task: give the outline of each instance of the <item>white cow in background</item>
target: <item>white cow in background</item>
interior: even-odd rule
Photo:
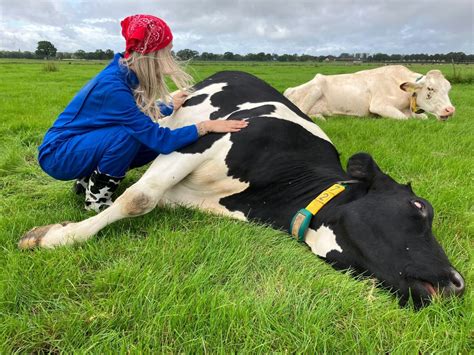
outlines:
[[[425,75],[413,72],[401,65],[392,65],[369,70],[365,70],[350,74],[332,75],[326,75],[318,74],[310,81],[297,87],[287,89],[283,94],[289,99],[307,115],[324,118],[324,116],[337,115],[367,116],[371,114],[398,119],[418,118],[427,119],[425,112],[433,114],[440,120],[445,120],[454,114],[455,108],[451,103],[448,94],[451,88],[450,84],[439,70],[431,70]]]

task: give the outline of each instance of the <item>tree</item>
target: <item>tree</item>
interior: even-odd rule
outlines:
[[[339,56],[340,59],[346,59],[353,58],[351,57],[353,56],[348,53],[341,53]]]
[[[223,56],[224,59],[227,60],[233,60],[234,58],[234,53],[230,52],[225,52]]]
[[[80,49],[81,50],[77,50],[74,54],[74,57],[78,59],[85,59],[86,53],[84,50]]]
[[[197,51],[189,49],[185,49],[178,51],[176,54],[179,59],[184,60],[189,60],[194,58],[198,56],[200,54]]]
[[[298,55],[296,54],[291,55],[289,54],[284,54],[280,56],[279,55],[278,61],[287,62],[296,62],[298,58]]]
[[[110,49],[107,49],[105,52],[106,59],[112,59],[114,56],[114,51]]]
[[[382,53],[378,53],[372,56],[372,60],[378,62],[384,62],[389,60],[390,59],[389,55]]]
[[[47,58],[54,57],[56,54],[57,50],[51,42],[47,41],[38,41],[38,46],[35,52],[38,57],[43,58]]]
[[[401,61],[403,59],[402,55],[398,54],[394,54],[390,55],[390,60],[393,61]]]
[[[216,54],[211,53],[207,52],[203,52],[200,57],[202,61],[203,60],[216,60]]]
[[[308,61],[313,61],[317,60],[317,57],[312,56],[310,55],[304,54],[300,56],[299,61],[303,62]]]
[[[458,62],[465,62],[467,57],[465,53],[461,52],[450,52],[446,55],[450,62],[451,61]]]
[[[98,49],[93,53],[92,54],[92,58],[90,59],[94,59],[101,60],[106,59],[106,57],[105,53],[102,49]]]

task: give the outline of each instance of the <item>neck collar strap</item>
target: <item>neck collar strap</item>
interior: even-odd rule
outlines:
[[[298,211],[293,218],[290,225],[290,230],[291,235],[297,239],[298,241],[303,242],[306,233],[312,218],[317,213],[331,200],[336,196],[343,192],[346,188],[344,182],[340,182],[332,185],[332,186],[322,192],[314,199],[307,205],[307,207]],[[350,183],[349,181],[345,183]]]
[[[418,108],[416,101],[417,95],[417,94],[418,93],[414,92],[411,97],[410,100],[410,109],[413,113],[420,114],[426,112],[422,109]],[[424,75],[421,75],[421,76],[417,78],[415,82],[417,82],[417,83],[424,78]]]
[[[420,114],[425,112],[423,109],[419,108],[418,108],[416,100],[417,98],[417,94],[418,93],[414,92],[411,97],[410,100],[410,109],[413,113]]]

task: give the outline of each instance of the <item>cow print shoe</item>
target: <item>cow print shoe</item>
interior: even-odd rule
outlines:
[[[91,177],[83,177],[83,178],[75,180],[73,184],[72,191],[77,195],[81,195],[85,194],[86,190],[88,186],[89,178]]]
[[[92,210],[98,213],[103,210],[112,205],[112,195],[117,189],[120,183],[123,178],[112,177],[112,176],[106,174],[100,173],[96,170],[95,170],[90,177],[85,194],[85,210]]]

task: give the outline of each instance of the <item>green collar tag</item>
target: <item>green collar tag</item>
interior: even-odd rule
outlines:
[[[346,184],[353,181],[342,181],[334,184],[322,192],[306,206],[306,208],[299,210],[295,215],[292,220],[290,224],[290,232],[299,242],[304,242],[304,238],[307,230],[311,221],[312,217],[331,200],[346,189]]]
[[[300,242],[304,242],[304,238],[307,230],[308,229],[313,216],[311,212],[306,209],[300,209],[295,215],[292,220],[290,226],[290,233]]]

